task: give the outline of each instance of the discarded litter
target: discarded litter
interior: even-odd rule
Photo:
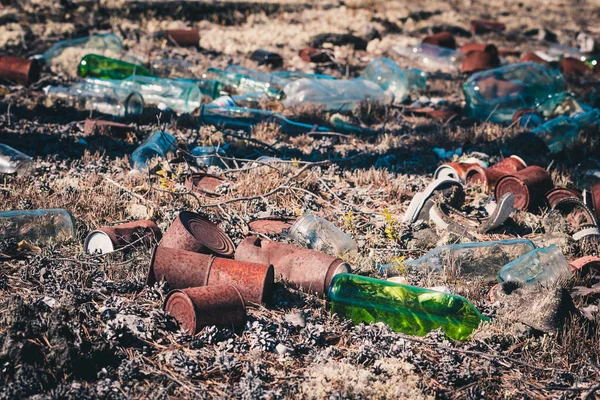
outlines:
[[[571,267],[561,251],[557,246],[553,245],[547,248],[536,249],[511,262],[503,267],[498,274],[498,279],[503,282],[512,281],[528,284],[538,283],[548,285],[560,279],[566,279],[572,276]]]
[[[411,91],[422,89],[426,88],[426,76],[422,71],[414,69],[412,70],[401,70],[395,62],[387,58],[377,58],[368,65],[365,70],[365,78],[377,84],[383,89],[391,92],[394,96],[394,102],[400,103],[405,100]]]
[[[156,157],[166,158],[168,154],[176,149],[176,139],[169,133],[161,131],[157,131],[151,135],[132,153],[131,160],[133,169],[139,171],[147,170],[149,161]]]
[[[465,53],[451,49],[425,43],[422,43],[417,45],[409,47],[396,46],[392,49],[400,55],[410,59],[431,70],[438,70],[450,72],[458,72],[461,63]]]
[[[289,231],[289,235],[299,243],[306,245],[311,249],[338,256],[357,251],[357,246],[353,239],[346,234],[330,222],[322,218],[316,217],[309,213],[307,213],[297,219]]]
[[[117,85],[109,86],[99,80],[87,80],[75,83],[69,87],[59,86],[48,86],[43,89],[49,100],[54,101],[59,100],[79,109],[98,111],[105,114],[116,116],[133,116],[142,114],[144,107],[144,100],[140,93],[130,88],[122,87]]]
[[[96,254],[94,253],[107,254],[125,246],[131,246],[143,244],[148,245],[155,241],[161,240],[161,232],[154,222],[150,220],[140,220],[109,227],[102,227],[89,233],[84,242],[84,249],[87,253]]]
[[[283,66],[283,58],[278,54],[263,50],[256,50],[250,55],[250,59],[254,60],[259,65],[267,65],[272,68],[278,68]]]
[[[336,276],[333,280],[327,296],[330,311],[357,324],[363,323],[384,322],[389,325],[392,330],[411,335],[423,336],[433,330],[440,328],[450,338],[456,340],[466,340],[479,325],[483,321],[487,320],[468,300],[456,295],[355,275],[343,273]]]
[[[81,59],[78,68],[78,75],[83,78],[89,77],[94,78],[119,80],[120,79],[124,79],[135,75],[153,77],[152,73],[143,66],[128,62],[94,54],[88,54]]]
[[[551,176],[546,170],[538,166],[531,166],[509,175],[507,175],[499,179],[495,188],[495,195],[497,199],[507,193],[511,193],[515,196],[514,207],[519,210],[524,210],[535,211],[539,208],[545,206],[545,194],[553,188],[554,186]]]
[[[172,30],[166,30],[165,34],[168,40],[172,43],[177,46],[186,47],[198,47],[200,40],[200,31],[197,29],[174,29]]]
[[[580,132],[585,126],[597,123],[600,116],[600,110],[594,109],[591,111],[570,117],[566,116],[559,116],[547,122],[532,130],[531,132],[544,141],[551,153],[557,153],[570,145],[576,140]]]
[[[198,166],[207,168],[211,166],[217,166],[223,168],[227,168],[227,164],[226,160],[220,157],[228,157],[223,149],[219,147],[209,146],[198,146],[191,150],[191,153],[195,161]]]
[[[0,56],[0,79],[11,83],[15,83],[26,86],[37,81],[39,79],[40,71],[39,63],[35,60],[5,56]]]
[[[214,325],[238,328],[244,325],[246,318],[246,307],[244,299],[236,287],[232,285],[219,285],[213,286],[197,287],[171,291],[166,297],[164,309],[177,320],[184,330],[191,335],[197,334],[203,327]]]
[[[76,227],[74,218],[68,211],[61,209],[41,209],[39,210],[24,210],[4,211],[0,212],[0,238],[11,238],[17,241],[26,240],[30,243],[39,246],[53,245],[76,238]]]
[[[0,143],[0,174],[15,174],[19,176],[26,175],[33,165],[32,158],[21,152],[7,145]]]
[[[473,74],[463,85],[463,89],[466,99],[468,112],[471,117],[482,120],[487,120],[498,123],[507,123],[511,121],[514,113],[520,109],[535,109],[549,112],[553,110],[557,104],[558,95],[565,89],[562,77],[558,71],[549,71],[539,64],[531,63],[518,63]]]
[[[47,64],[51,64],[53,60],[62,54],[66,49],[73,48],[77,48],[91,50],[109,50],[115,53],[120,53],[123,49],[123,45],[121,39],[113,33],[108,33],[106,34],[99,34],[78,38],[59,41],[54,44],[48,51],[38,57],[41,60]]]
[[[434,249],[418,259],[404,262],[400,265],[393,263],[379,266],[380,272],[388,276],[398,275],[400,269],[410,268],[421,271],[444,272],[447,276],[456,278],[461,277],[470,278],[479,277],[487,279],[495,279],[501,268],[510,262],[515,260],[537,248],[529,239],[512,239],[496,241],[445,245]]]

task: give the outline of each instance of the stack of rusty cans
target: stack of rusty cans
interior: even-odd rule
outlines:
[[[166,281],[171,290],[165,300],[165,310],[178,320],[182,327],[191,334],[195,334],[208,325],[242,326],[246,318],[246,307],[251,304],[266,305],[270,301],[276,275],[298,288],[321,295],[326,294],[334,274],[350,271],[350,267],[341,259],[297,246],[260,239],[254,236],[248,237],[235,249],[231,240],[225,232],[207,218],[195,213],[185,211],[180,213],[166,232],[158,245],[154,247],[147,277],[147,284],[152,285],[159,281]]]

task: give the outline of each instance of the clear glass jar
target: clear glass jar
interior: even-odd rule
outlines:
[[[142,171],[148,168],[147,163],[155,157],[166,158],[168,153],[176,149],[176,139],[169,133],[161,131],[157,131],[150,135],[132,154],[131,159],[133,166],[133,170]]]
[[[74,218],[69,212],[63,209],[42,209],[40,210],[20,210],[0,212],[0,238],[6,239],[13,238],[18,241],[25,240],[37,246],[44,246],[57,244],[75,238],[76,234],[76,227]]]
[[[225,160],[218,156],[224,157],[228,156],[222,148],[213,146],[198,146],[191,150],[191,154],[193,155],[196,162],[198,166],[203,167],[217,166],[221,168],[227,168],[228,166]]]
[[[551,247],[536,249],[530,252],[506,265],[498,272],[498,279],[501,281],[514,281],[526,284],[540,283],[543,284],[549,284],[560,279],[566,279],[572,277],[572,272],[569,263],[561,251],[556,245],[552,245]]]
[[[33,164],[32,158],[21,152],[5,144],[0,144],[0,173],[7,174],[14,174],[21,176],[27,173],[31,168]]]
[[[353,239],[346,234],[330,222],[322,218],[316,217],[309,213],[306,213],[296,221],[289,231],[290,237],[311,249],[331,254],[336,256],[357,251],[357,246]]]

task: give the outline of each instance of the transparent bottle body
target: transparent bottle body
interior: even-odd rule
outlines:
[[[353,239],[330,222],[322,218],[316,217],[310,213],[306,213],[296,221],[289,231],[290,237],[299,242],[314,250],[320,251],[337,256],[357,251],[357,246]]]
[[[568,146],[576,140],[583,126],[590,124],[596,121],[600,118],[600,110],[595,109],[574,117],[560,116],[548,121],[535,129],[531,131],[546,144],[549,150],[553,153],[559,152],[564,148]]]
[[[381,322],[388,324],[393,331],[400,332],[410,335],[423,336],[432,331],[439,328],[450,338],[456,340],[466,340],[479,325],[482,321],[486,320],[470,302],[464,298],[457,295],[350,274],[338,274],[333,279],[328,292],[328,309],[342,318],[350,319],[354,324]]]
[[[249,131],[257,124],[263,122],[275,122],[279,124],[284,132],[293,133],[305,133],[312,130],[314,126],[289,120],[281,115],[267,110],[252,109],[239,107],[232,107],[213,105],[209,104],[202,107],[201,118],[201,123],[229,129]],[[319,126],[316,131],[328,131],[328,129]]]
[[[320,107],[326,110],[351,110],[360,103],[364,101],[378,102],[385,104],[389,104],[393,101],[393,96],[385,91],[375,83],[364,79],[348,80],[322,80],[300,79],[287,84],[284,89],[285,97],[283,101],[285,107],[299,106],[305,104],[312,104]]]
[[[409,91],[409,84],[408,79],[395,62],[387,58],[377,58],[367,65],[364,74],[365,78],[379,85],[384,90],[390,91],[394,96],[394,102],[400,103],[408,97]]]
[[[0,174],[15,174],[19,176],[25,175],[33,166],[33,162],[32,158],[21,152],[5,144],[0,144]]]
[[[20,210],[0,212],[0,238],[7,239],[13,238],[18,241],[25,240],[37,246],[41,246],[54,245],[75,238],[76,234],[76,227],[74,219],[68,211],[61,209],[43,209],[41,210]]]
[[[70,48],[79,48],[103,50],[109,50],[119,54],[123,49],[123,45],[121,39],[117,36],[111,33],[106,34],[98,34],[85,37],[66,40],[63,40],[56,43],[45,53],[41,57],[45,63],[49,64],[54,59],[62,54],[65,49]]]
[[[528,284],[538,283],[545,284],[549,284],[561,279],[565,279],[571,277],[572,273],[568,261],[556,245],[549,246],[551,247],[535,249],[521,257],[504,266],[498,273],[498,279],[503,282],[512,281]]]
[[[252,81],[262,83],[266,85],[277,92],[281,92],[286,83],[285,80],[275,75],[239,66],[240,65],[230,65],[224,69],[226,72],[235,74],[246,78]]]
[[[507,123],[511,121],[514,113],[521,109],[535,109],[545,112],[551,112],[563,97],[564,83],[559,73],[547,71],[543,66],[535,63],[518,63],[490,70],[483,71],[472,75],[463,85],[463,89],[466,99],[468,112],[471,117],[482,120],[488,120],[498,123]]]
[[[162,109],[167,108],[179,113],[189,113],[193,111],[201,105],[201,93],[197,86],[193,83],[176,80],[142,76],[131,76],[126,79],[120,80],[94,79],[93,82],[101,86],[126,89],[140,93],[146,103],[154,104]]]
[[[83,78],[90,77],[90,78],[111,79],[117,80],[124,79],[133,76],[144,76],[153,77],[152,73],[142,66],[137,64],[94,54],[88,54],[81,59],[78,68],[78,75]]]
[[[117,85],[110,85],[105,81],[99,80],[89,79],[84,81],[78,82],[69,87],[58,87],[48,86],[44,90],[47,96],[52,99],[57,99],[65,101],[70,105],[81,110],[92,110],[115,116],[129,116],[140,115],[143,111],[144,105],[144,101],[140,93],[129,88],[124,88]]]
[[[393,50],[402,56],[417,62],[422,66],[432,70],[437,70],[453,72],[457,72],[464,56],[462,52],[446,48],[424,43],[413,46],[397,46],[393,47]]]
[[[175,137],[168,133],[161,131],[157,131],[148,137],[132,154],[131,159],[134,170],[142,171],[147,169],[149,161],[156,157],[165,158],[167,157],[168,153],[174,151],[177,143]]]
[[[517,259],[535,249],[537,247],[528,239],[512,239],[496,241],[446,245],[435,248],[419,259],[405,262],[406,266],[420,271],[443,272],[446,276],[454,278],[460,277],[494,279],[502,267],[512,261]],[[397,275],[397,267],[394,263],[381,266],[379,271],[389,276]]]
[[[276,71],[271,73],[274,76],[283,80],[285,80],[286,84],[293,80],[304,79],[337,79],[331,75],[321,74],[317,74],[307,73],[299,71]]]
[[[236,73],[232,70],[221,70],[214,68],[209,68],[203,76],[204,79],[218,80],[222,85],[233,88],[237,94],[250,93],[261,91],[265,93],[270,97],[277,98],[277,99],[281,97],[281,89],[271,84],[271,78],[265,78],[266,82],[261,80],[257,80],[245,75]]]
[[[225,151],[221,148],[213,146],[198,146],[191,150],[191,153],[194,157],[195,162],[198,166],[203,167],[217,166],[223,168],[227,168],[227,164],[225,160],[219,157],[226,157]]]

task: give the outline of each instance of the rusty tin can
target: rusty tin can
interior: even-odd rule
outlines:
[[[486,169],[478,165],[474,165],[467,170],[466,177],[467,184],[475,184],[485,187],[488,192],[493,192],[498,181],[504,176],[509,175],[526,168],[527,164],[519,157],[514,155],[504,159],[492,166]]]
[[[600,220],[600,183],[592,186],[591,191],[591,195],[592,207],[595,214],[598,219]]]
[[[192,287],[207,286],[225,284],[231,284],[235,285],[247,301],[257,304],[267,303],[271,296],[274,280],[274,268],[270,265],[246,262],[228,259],[176,249],[165,248],[157,245],[154,249],[147,277],[147,284],[151,285],[160,280],[166,280],[172,289],[182,289]]]
[[[192,212],[182,211],[165,233],[160,245],[165,247],[201,253],[218,255],[224,257],[231,257],[234,252],[234,244],[226,233],[216,225],[208,220],[207,218]]]
[[[244,325],[246,318],[245,300],[236,287],[232,285],[217,285],[211,286],[197,287],[170,291],[165,300],[164,309],[179,322],[182,328],[192,335],[197,334],[203,327],[215,325],[222,326],[230,326],[238,328]]]
[[[483,51],[471,51],[466,54],[460,68],[461,72],[469,74],[485,70],[496,68],[501,65],[497,47],[493,45],[487,45]]]
[[[456,49],[457,45],[456,41],[453,34],[444,30],[433,35],[424,38],[422,42],[428,44],[452,49]]]
[[[88,136],[93,135],[97,133],[99,134],[111,136],[119,138],[127,138],[127,133],[135,131],[135,127],[130,125],[104,120],[96,119],[92,119],[88,118],[85,122],[84,127],[84,135]]]
[[[293,225],[297,218],[281,217],[270,217],[268,218],[263,218],[252,221],[249,224],[250,229],[255,232],[263,234],[281,234],[285,231],[290,229]]]
[[[161,239],[161,232],[157,225],[151,220],[141,220],[110,227],[102,227],[89,233],[84,242],[84,250],[89,253],[94,253],[99,251],[103,254],[112,252],[119,248],[136,243],[144,244],[148,245]]]
[[[193,192],[201,195],[218,197],[220,194],[216,192],[217,187],[223,183],[227,181],[220,177],[214,175],[203,173],[193,173],[188,175],[185,182],[185,187]]]
[[[473,163],[449,162],[442,165],[437,168],[434,174],[434,179],[438,179],[444,177],[449,177],[459,181],[462,183],[466,182],[467,171],[474,166],[479,165],[478,163]]]
[[[326,254],[296,246],[262,239],[251,235],[242,241],[235,252],[235,259],[243,261],[273,265],[276,274],[295,286],[323,296],[327,291],[333,277],[338,274],[350,272],[350,267],[347,263],[340,259]]]
[[[211,267],[214,256],[178,249],[168,248],[161,245],[154,248],[146,281],[147,285],[153,285],[156,281],[166,280],[171,288],[177,289],[201,286],[207,286]]]
[[[198,47],[200,40],[200,31],[197,29],[178,29],[174,30],[168,30],[165,32],[168,40],[178,46],[185,47]]]
[[[556,204],[560,202],[562,199],[569,198],[575,198],[582,199],[582,194],[577,191],[565,188],[554,188],[545,194],[546,198],[548,204],[550,208],[554,208]]]
[[[496,198],[500,198],[507,193],[513,193],[514,197],[514,209],[534,211],[538,208],[543,207],[546,203],[546,199],[545,194],[553,188],[553,182],[549,173],[544,169],[538,166],[530,166],[513,174],[502,177],[498,182],[496,186],[495,193]]]
[[[38,61],[24,58],[5,56],[0,56],[0,79],[20,84],[26,86],[38,80],[40,73],[40,65]]]
[[[600,270],[600,258],[593,256],[585,256],[575,260],[570,263],[571,270],[582,275],[586,275],[593,269],[597,271]]]

